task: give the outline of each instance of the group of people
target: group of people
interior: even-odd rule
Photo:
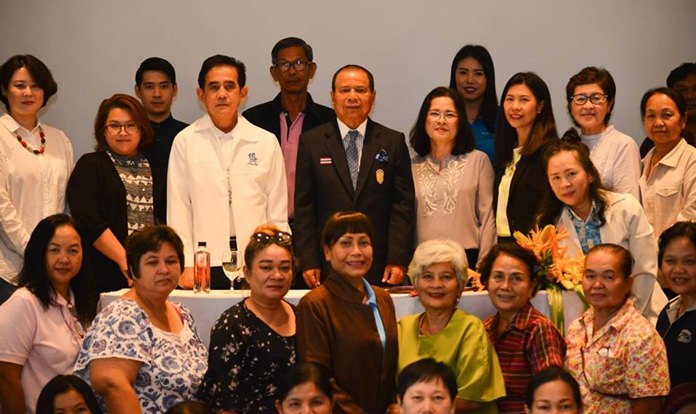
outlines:
[[[336,412],[403,411],[407,393],[394,380],[412,364],[429,357],[446,364],[457,384],[451,407],[458,412],[521,412],[532,408],[527,388],[542,371],[565,365],[583,395],[576,407],[616,407],[617,412],[656,412],[673,384],[694,382],[685,366],[692,361],[693,312],[696,248],[691,221],[696,215],[696,150],[694,143],[696,64],[684,64],[672,72],[665,87],[646,91],[639,106],[647,137],[642,165],[637,143],[609,123],[616,96],[616,84],[607,70],[589,66],[571,77],[566,88],[567,108],[575,126],[559,139],[547,85],[534,72],[518,72],[506,83],[498,104],[492,58],[483,46],[466,45],[453,57],[449,87],[436,87],[424,99],[408,139],[415,156],[411,158],[404,134],[374,122],[369,116],[376,98],[375,79],[365,66],[343,65],[333,76],[330,95],[333,109],[314,103],[307,87],[317,68],[311,46],[297,37],[280,40],[272,49],[270,73],[281,89],[276,99],[238,113],[249,92],[244,63],[229,56],[213,55],[202,63],[196,92],[207,113],[189,126],[172,118],[171,106],[178,89],[174,67],[162,58],[145,59],[135,74],[135,97],[119,93],[101,102],[94,123],[95,152],[83,155],[73,167],[72,145],[62,132],[39,121],[38,114],[58,88],[47,66],[31,55],[15,55],[0,67],[1,98],[7,110],[0,120],[0,299],[0,327],[17,333],[0,339],[0,405],[8,412],[33,412],[42,387],[56,375],[74,371],[96,391],[98,404],[112,412],[162,412],[183,400],[198,399],[223,412],[273,412],[279,399],[278,379],[300,361],[325,368],[332,388],[329,397]],[[590,309],[562,335],[529,301],[540,287],[535,256],[512,242],[513,234],[548,224],[565,228],[569,236],[561,241],[570,255],[586,254],[583,286]],[[209,350],[198,338],[190,311],[167,299],[172,289],[192,287],[194,244],[205,240],[211,254],[212,288],[229,288],[220,263],[231,237],[236,237],[250,297],[222,314],[213,329]],[[469,268],[478,269],[497,313],[484,321],[457,309]],[[409,277],[426,312],[396,320],[391,296],[378,286],[402,284]],[[128,294],[97,314],[95,293],[129,288]],[[312,288],[296,308],[283,300],[294,279],[295,286]],[[669,303],[657,279],[659,266],[662,286],[677,297]],[[67,202],[72,217],[62,214]]]

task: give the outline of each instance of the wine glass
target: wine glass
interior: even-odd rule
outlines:
[[[230,281],[230,290],[234,290],[234,283],[239,277],[238,256],[238,252],[235,250],[224,250],[222,254],[222,267],[224,272],[226,276]]]

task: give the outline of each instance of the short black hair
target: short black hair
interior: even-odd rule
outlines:
[[[667,87],[673,88],[676,83],[687,78],[690,74],[696,74],[696,63],[687,62],[682,64],[676,68],[671,71],[666,80]]]
[[[336,79],[339,73],[345,70],[351,69],[354,70],[360,70],[366,73],[368,80],[369,87],[371,92],[374,91],[374,78],[372,74],[369,70],[362,66],[355,64],[347,64],[342,67],[335,72],[332,78],[331,90],[335,92],[335,87]]]
[[[687,110],[687,104],[685,99],[682,94],[671,88],[667,87],[659,87],[648,90],[643,96],[640,103],[641,119],[644,120],[646,111],[647,101],[653,96],[657,94],[664,94],[673,101],[682,119],[686,116]]]
[[[282,39],[275,44],[271,52],[272,62],[275,65],[277,62],[277,57],[280,50],[292,47],[301,47],[304,51],[306,58],[309,62],[313,62],[313,50],[311,46],[302,39],[297,37],[288,37],[283,39]]]
[[[164,225],[156,225],[152,226],[148,226],[141,230],[133,233],[128,237],[125,247],[130,274],[137,279],[140,277],[140,270],[139,266],[140,260],[146,253],[159,251],[163,243],[167,242],[173,247],[179,260],[180,267],[180,271],[184,271],[184,261],[183,242],[176,232],[171,227]]]
[[[451,369],[444,363],[438,362],[431,358],[424,358],[408,365],[402,370],[398,376],[397,383],[397,393],[402,402],[407,391],[412,385],[423,382],[430,382],[439,379],[447,389],[451,398],[453,404],[457,395],[458,389],[455,376]]]
[[[151,57],[144,60],[140,65],[135,74],[135,82],[137,86],[141,86],[144,73],[147,71],[155,71],[164,73],[172,84],[176,84],[176,74],[173,65],[168,61],[159,57]]]
[[[531,409],[534,402],[534,395],[537,389],[544,384],[558,380],[565,382],[572,390],[574,400],[578,409],[578,412],[582,412],[582,401],[580,389],[578,383],[572,375],[562,367],[553,365],[544,369],[533,376],[527,387],[526,394],[525,405]]]
[[[199,401],[185,400],[186,401],[181,401],[170,407],[164,414],[213,414],[213,412],[209,406]]]
[[[688,239],[696,249],[696,222],[682,221],[674,224],[670,227],[663,231],[663,232],[659,237],[658,247],[659,245],[658,260],[658,265],[661,266],[668,245],[674,240],[682,237]]]
[[[287,397],[294,387],[310,382],[316,386],[316,388],[328,397],[330,401],[333,397],[333,388],[330,381],[330,375],[327,369],[322,365],[312,362],[299,362],[289,368],[286,374],[279,378],[277,398],[281,404]]]
[[[59,395],[74,390],[78,392],[83,398],[87,406],[92,414],[102,414],[101,409],[91,388],[84,380],[74,375],[57,375],[46,384],[41,391],[38,398],[36,408],[36,413],[42,414],[47,413],[54,413],[54,408],[55,398]]]
[[[366,233],[372,242],[374,239],[374,228],[371,221],[368,216],[361,212],[349,211],[347,212],[338,212],[333,214],[327,221],[324,226],[322,233],[322,245],[331,248],[342,236],[348,233]]]
[[[584,68],[570,78],[566,86],[566,95],[567,109],[575,126],[580,126],[572,115],[571,108],[573,102],[572,98],[574,94],[575,90],[578,86],[596,84],[600,87],[607,98],[608,104],[608,109],[603,123],[608,126],[615,103],[616,87],[614,79],[608,70],[592,66]]]
[[[205,60],[202,65],[198,75],[198,85],[200,89],[205,89],[205,78],[210,70],[218,66],[230,66],[237,70],[239,87],[241,88],[246,85],[246,68],[243,62],[229,56],[217,54],[210,57]]]
[[[57,85],[50,71],[42,61],[32,55],[28,54],[26,55],[15,55],[8,59],[0,68],[0,85],[5,92],[8,89],[11,78],[17,70],[24,67],[29,73],[38,86],[43,90],[44,96],[42,107],[46,106],[48,99],[57,92]],[[4,95],[0,93],[0,100],[9,112],[10,109],[8,100]]]
[[[483,260],[481,267],[481,275],[480,279],[482,284],[487,285],[492,271],[492,267],[495,261],[499,256],[504,254],[515,258],[521,261],[527,266],[529,273],[530,281],[536,284],[533,292],[533,296],[542,287],[537,273],[539,268],[539,264],[535,255],[531,250],[527,249],[512,241],[501,241],[492,247],[489,252]]]

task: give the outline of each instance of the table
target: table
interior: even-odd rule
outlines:
[[[194,318],[198,333],[203,342],[208,346],[211,328],[220,315],[231,306],[239,302],[248,295],[248,291],[244,292],[223,290],[213,290],[209,293],[194,293],[189,290],[175,290],[169,295],[169,300],[182,304],[190,310]],[[496,312],[486,292],[464,292],[458,306],[462,310],[477,316],[483,320]],[[423,312],[423,308],[418,299],[407,294],[392,294],[397,320],[408,315]],[[572,321],[580,316],[584,310],[582,303],[575,292],[563,291],[566,329]],[[546,292],[542,290],[531,300],[535,307],[541,312],[548,316],[550,312]],[[118,291],[102,293],[100,300],[100,309],[110,304],[128,291],[128,289],[123,289]],[[290,303],[297,305],[299,301],[309,290],[290,290],[285,298]]]

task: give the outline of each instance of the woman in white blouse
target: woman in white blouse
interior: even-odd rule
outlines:
[[[0,116],[0,303],[5,302],[16,288],[18,274],[24,258],[24,253],[30,234],[38,222],[46,216],[63,211],[66,185],[73,163],[73,151],[70,142],[63,132],[40,122],[38,112],[57,91],[57,85],[45,64],[32,55],[16,55],[7,60],[0,68],[0,99],[8,112]]]
[[[614,126],[609,124],[615,101],[616,85],[611,75],[606,69],[594,67],[586,67],[571,77],[566,86],[567,107],[573,122],[580,130],[580,137],[583,143],[589,148],[591,160],[599,172],[602,183],[607,190],[619,193],[628,193],[640,200],[639,186],[638,182],[640,175],[640,156],[637,144],[631,137],[617,130]]]
[[[696,220],[696,148],[689,146],[681,134],[686,122],[686,102],[681,94],[669,88],[650,89],[642,98],[640,108],[646,134],[654,142],[655,147],[649,151],[643,160],[643,171],[640,180],[643,207],[654,230],[656,238],[666,229],[678,221]]]
[[[463,102],[457,91],[444,87],[437,87],[426,96],[420,109],[417,121],[410,134],[410,144],[418,155],[411,160],[417,203],[417,244],[434,239],[449,239],[457,241],[465,248],[469,264],[473,268],[496,242],[496,233],[492,206],[494,173],[486,153],[474,149],[474,138],[468,123]]]

